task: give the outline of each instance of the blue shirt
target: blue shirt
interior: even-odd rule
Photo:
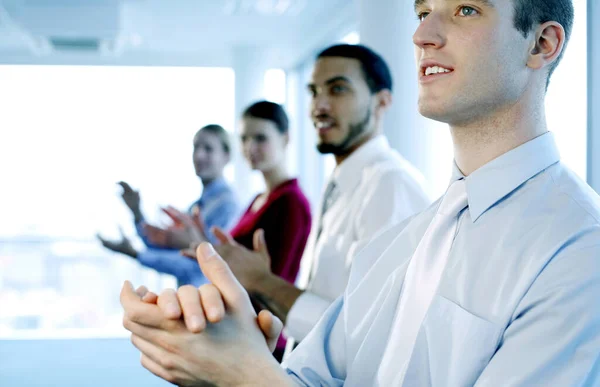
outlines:
[[[436,294],[419,331],[402,386],[600,386],[600,200],[597,194],[560,162],[552,133],[547,133],[499,157],[465,178],[469,207],[462,212],[450,255]],[[326,312],[317,326],[292,354],[284,366],[299,386],[391,386],[380,374],[381,362],[394,326],[396,311],[408,263],[440,203],[439,199],[430,208],[406,221],[383,232],[357,255],[346,292]],[[456,167],[452,181],[463,177]]]
[[[149,249],[138,254],[138,259],[141,264],[154,269],[162,273],[171,274],[177,278],[178,286],[189,284],[200,286],[208,281],[201,271],[196,261],[181,255],[178,250],[158,248],[148,241],[143,232],[142,224],[137,224],[136,227],[139,235]],[[224,229],[229,229],[238,216],[240,209],[236,196],[230,186],[221,177],[205,187],[199,200],[193,203],[188,210],[191,214],[193,206],[198,205],[207,231],[214,226]],[[211,244],[215,242],[213,233],[207,232],[207,236]]]

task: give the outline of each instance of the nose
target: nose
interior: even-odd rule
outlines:
[[[256,146],[256,142],[252,139],[246,139],[243,143],[243,149],[245,154],[247,155],[251,155],[255,150]]]
[[[437,13],[432,11],[421,21],[413,36],[413,41],[416,46],[422,49],[431,48],[439,49],[446,44],[446,38],[444,22],[445,22],[441,13]]]
[[[328,97],[322,93],[320,93],[313,97],[312,102],[312,115],[317,116],[322,114],[326,114],[330,111],[331,107],[330,101]]]
[[[206,151],[205,153],[202,149],[198,149],[194,151],[193,155],[193,159],[197,161],[201,161],[205,159],[206,155]]]

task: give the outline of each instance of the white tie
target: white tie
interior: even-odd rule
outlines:
[[[467,206],[467,199],[465,182],[462,178],[450,185],[436,213],[418,245],[408,266],[394,323],[391,329],[391,336],[383,356],[378,375],[378,381],[381,386],[402,386],[407,369],[420,328],[438,287],[456,234],[460,212]]]

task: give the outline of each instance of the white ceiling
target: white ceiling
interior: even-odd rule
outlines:
[[[259,47],[268,55],[273,66],[288,68],[319,47],[354,29],[357,21],[357,0],[0,0],[0,63],[80,64],[211,65],[230,65],[236,47]]]

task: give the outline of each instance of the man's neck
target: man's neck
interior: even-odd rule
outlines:
[[[336,166],[338,166],[349,157],[357,150],[362,146],[381,133],[379,129],[374,131],[370,131],[368,134],[361,138],[354,144],[348,148],[348,151],[343,154],[337,154],[333,156],[335,156]]]
[[[450,129],[453,140],[455,161],[458,167],[466,177],[489,162],[527,142],[547,132],[545,113],[543,104],[533,106],[525,106],[514,105],[503,111],[499,111],[495,114],[465,125],[451,125]]]

